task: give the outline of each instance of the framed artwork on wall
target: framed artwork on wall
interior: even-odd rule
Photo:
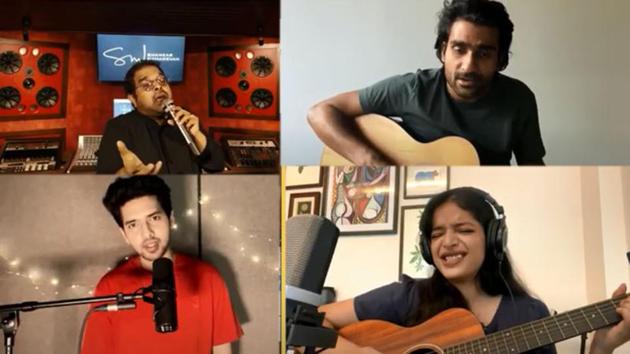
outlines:
[[[404,199],[411,199],[426,198],[444,191],[449,188],[449,178],[450,172],[448,167],[444,166],[408,166],[404,168]]]
[[[297,215],[311,214],[312,215],[320,215],[321,211],[321,192],[313,191],[315,192],[299,192],[291,193],[287,190],[287,195],[289,196],[288,211],[288,218]]]
[[[328,172],[328,176],[326,184],[326,191],[325,212],[323,216],[329,219],[338,226],[342,235],[358,235],[395,234],[397,226],[398,192],[398,171],[396,167],[366,167],[352,166],[334,167],[330,166]]]
[[[433,267],[426,263],[422,257],[419,245],[420,237],[419,224],[421,216],[424,210],[425,205],[417,206],[405,206],[401,208],[400,253],[399,260],[400,258],[399,271],[400,275],[405,274],[413,278],[426,278],[431,276],[433,272]]]
[[[324,179],[327,168],[319,166],[290,166],[285,169],[285,189],[297,189],[318,187],[322,187],[324,183]]]

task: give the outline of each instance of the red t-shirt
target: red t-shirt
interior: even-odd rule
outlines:
[[[152,317],[153,305],[137,299],[137,309],[114,312],[95,312],[90,315],[86,327],[81,354],[130,354],[149,353],[154,354],[165,353],[208,354],[212,347],[236,340],[243,334],[232,308],[227,289],[222,278],[213,266],[181,254],[176,254],[174,261],[174,271],[178,328],[175,332],[165,333],[156,333]],[[120,292],[132,293],[140,288],[150,286],[152,281],[152,273],[141,267],[139,257],[135,256],[106,274],[99,282],[95,290],[94,296],[112,295]]]

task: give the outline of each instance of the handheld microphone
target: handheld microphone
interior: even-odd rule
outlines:
[[[175,118],[173,114],[172,110],[174,103],[172,99],[166,99],[163,105],[163,111],[167,114],[169,118],[173,120],[179,129],[185,140],[187,144],[195,156],[199,156],[200,152],[190,135],[187,129],[179,122]]]
[[[152,287],[154,306],[154,311],[153,315],[155,324],[155,330],[160,333],[165,333],[172,332],[177,330],[176,296],[175,289],[175,283],[173,273],[173,262],[167,258],[159,258],[153,262],[153,270]]]

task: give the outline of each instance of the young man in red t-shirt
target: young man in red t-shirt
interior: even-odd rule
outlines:
[[[122,236],[137,254],[102,277],[95,289],[94,296],[133,292],[152,283],[152,262],[161,257],[170,258],[174,263],[173,269],[176,291],[178,330],[168,333],[155,332],[153,318],[153,305],[139,301],[135,310],[92,314],[88,321],[81,351],[82,354],[181,353],[192,354],[218,354],[231,353],[230,343],[238,339],[243,333],[233,311],[226,286],[218,271],[212,266],[190,257],[173,252],[169,247],[172,211],[169,187],[158,176],[136,176],[128,178],[119,178],[109,186],[103,202],[119,226]]]

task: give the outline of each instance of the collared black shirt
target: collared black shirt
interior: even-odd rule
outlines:
[[[223,154],[219,146],[211,137],[207,136],[207,145],[197,158],[190,150],[183,136],[177,127],[166,124],[161,125],[153,119],[135,111],[108,120],[98,152],[97,173],[110,174],[115,173],[124,166],[115,142],[119,140],[123,141],[129,150],[136,154],[144,164],[162,162],[161,174],[198,174],[202,169],[209,172],[223,170],[224,160]]]

